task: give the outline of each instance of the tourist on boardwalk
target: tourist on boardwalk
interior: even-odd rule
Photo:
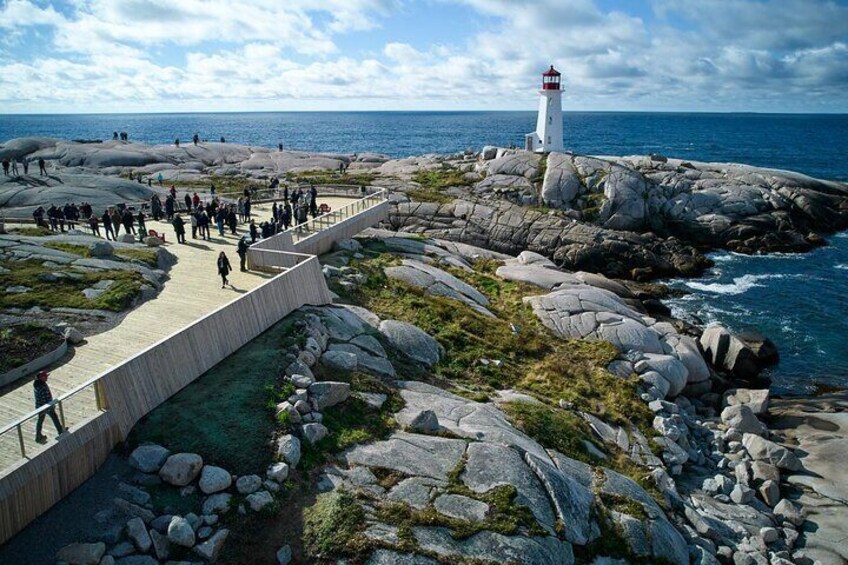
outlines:
[[[138,225],[138,232],[141,237],[147,236],[146,221],[146,216],[142,209],[140,209],[136,217]]]
[[[178,213],[173,220],[172,224],[174,228],[178,243],[185,244],[185,232],[184,221]]]
[[[57,209],[54,204],[51,203],[47,210],[46,214],[50,225],[50,229],[57,232],[58,228]]]
[[[238,218],[240,222],[244,222],[245,221],[244,210],[244,198],[240,196],[237,202]]]
[[[198,220],[198,212],[190,213],[189,212],[191,228],[192,235],[192,239],[197,239],[197,232],[199,223]]]
[[[151,213],[154,221],[159,221],[162,215],[162,204],[160,199],[158,195],[154,194],[151,198]]]
[[[99,226],[99,221],[96,215],[92,215],[88,218],[88,222],[93,235],[97,237],[101,237]]]
[[[201,238],[207,241],[211,239],[210,232],[210,220],[208,215],[205,210],[201,210],[198,219],[198,224],[201,236]]]
[[[39,157],[38,162],[40,174],[40,175],[45,176],[47,175],[46,167],[46,163],[44,159]]]
[[[134,221],[133,215],[129,208],[125,208],[122,214],[121,218],[122,224],[124,227],[125,233],[130,234],[135,234]]]
[[[250,220],[249,225],[249,231],[251,239],[251,245],[257,241],[259,235],[257,227],[254,220]]]
[[[287,184],[284,188],[284,192],[283,197],[284,202],[288,202],[289,198],[289,191],[288,186]]]
[[[250,221],[251,219],[251,201],[249,196],[245,198],[244,205],[244,209],[246,221]]]
[[[67,431],[62,425],[54,409],[55,402],[47,382],[49,374],[47,371],[41,370],[34,381],[35,408],[38,409],[45,405],[50,407],[38,414],[36,426],[36,442],[41,443],[46,443],[47,438],[42,432],[43,425],[45,417],[49,415],[59,435]]]
[[[197,192],[194,192],[191,201],[191,203],[195,209],[199,207],[201,202],[201,200]]]
[[[192,199],[188,192],[184,195],[184,200],[186,208],[186,212],[189,213],[192,211]]]
[[[227,211],[222,207],[218,209],[215,215],[215,220],[218,230],[219,236],[224,238],[225,234],[224,228],[227,218]]]
[[[62,210],[64,217],[67,221],[68,229],[75,229],[74,215],[70,203],[66,203]]]
[[[275,223],[279,220],[279,210],[275,201],[272,206],[272,217]]]
[[[240,271],[244,272],[247,271],[246,264],[246,258],[249,246],[244,235],[239,240],[237,250],[237,252],[240,258]]]
[[[176,196],[177,192],[175,187],[176,186],[172,185],[169,190],[169,192],[174,199],[176,200]]]
[[[165,205],[165,213],[167,221],[172,221],[174,214],[176,205],[175,204],[175,200],[173,196],[169,194],[166,198]]]
[[[237,222],[238,224],[236,210],[235,205],[231,205],[227,213],[227,222],[229,226],[232,235],[236,235],[237,231]]]
[[[120,232],[120,227],[123,219],[121,212],[117,208],[113,208],[111,214],[111,219],[116,239]]]
[[[222,279],[222,288],[224,288],[229,282],[227,278],[232,269],[229,261],[224,251],[221,251],[219,255],[217,260],[217,264],[218,272]]]
[[[105,234],[107,241],[110,240],[110,233],[112,239],[116,240],[117,238],[112,226],[111,217],[108,209],[104,211],[101,219],[104,229]]]
[[[290,204],[286,203],[284,206],[283,211],[281,215],[281,219],[284,229],[287,230],[289,229],[292,223],[292,208]]]
[[[80,212],[83,218],[87,220],[90,218],[93,213],[92,207],[88,202],[83,202],[80,207]]]
[[[39,206],[33,211],[32,215],[36,226],[39,227],[45,226],[44,215],[45,217],[45,210],[43,206]]]

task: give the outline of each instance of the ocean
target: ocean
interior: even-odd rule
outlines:
[[[535,128],[535,112],[285,112],[273,113],[54,115],[0,115],[0,140],[33,135],[77,139],[109,139],[114,131],[126,131],[131,139],[151,143],[172,143],[176,137],[187,143],[195,132],[205,139],[274,147],[279,143],[290,149],[336,153],[373,152],[399,157],[429,153],[453,153],[490,145],[523,145],[523,135]],[[735,330],[756,329],[773,340],[781,351],[780,365],[770,371],[776,392],[809,393],[819,384],[848,387],[848,232],[830,237],[828,246],[809,253],[753,257],[721,252],[714,254],[715,267],[701,279],[669,281],[690,294],[670,302],[677,316],[724,324]],[[565,112],[564,121],[566,147],[576,153],[602,155],[662,154],[691,160],[745,163],[765,167],[793,170],[821,178],[848,181],[848,115],[821,115]]]

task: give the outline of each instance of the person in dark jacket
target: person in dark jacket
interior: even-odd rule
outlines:
[[[192,201],[191,197],[187,192],[184,198],[186,209],[190,213],[192,209]]]
[[[99,228],[99,221],[97,216],[92,214],[88,219],[88,222],[93,235],[97,237],[101,236]]]
[[[116,240],[116,234],[113,228],[110,213],[108,209],[104,211],[104,212],[101,218],[104,229],[105,234],[107,241],[111,239]],[[111,233],[111,238],[109,237]]]
[[[246,240],[246,236],[242,236],[238,243],[237,252],[240,258],[240,270],[243,272],[247,271],[246,264],[246,258],[249,246]]]
[[[38,414],[36,426],[36,441],[39,443],[46,443],[47,437],[42,433],[43,423],[46,416],[49,415],[59,435],[67,431],[62,425],[55,411],[53,397],[47,382],[49,372],[42,370],[38,374],[34,382],[35,409],[38,409],[45,405],[50,407]]]
[[[175,198],[171,195],[167,195],[165,203],[165,213],[167,222],[173,220],[176,204]]]
[[[218,257],[217,262],[217,266],[218,272],[222,279],[222,290],[228,284],[230,284],[227,278],[232,269],[229,261],[224,251],[221,251]]]
[[[138,232],[140,236],[147,236],[146,223],[146,216],[142,209],[140,209],[136,217],[138,225]]]
[[[172,224],[174,228],[178,243],[185,244],[185,223],[181,216],[178,213],[173,220]]]
[[[287,230],[289,229],[292,223],[292,209],[290,204],[286,203],[284,207],[283,211],[281,215],[281,219],[284,229]]]
[[[258,228],[256,225],[254,220],[250,220],[249,225],[249,231],[251,239],[251,244],[255,243],[259,236]]]
[[[124,227],[125,233],[135,235],[134,220],[132,212],[127,208],[125,208],[122,214],[121,221]]]
[[[232,235],[236,235],[237,231],[237,224],[238,222],[235,205],[231,205],[227,213],[227,222],[229,226]]]

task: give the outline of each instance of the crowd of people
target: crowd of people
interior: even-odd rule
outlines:
[[[30,158],[24,157],[22,159],[12,158],[11,160],[7,158],[2,160],[2,168],[5,176],[20,176],[20,171],[22,170],[24,175],[29,175]],[[37,163],[39,167],[39,173],[42,177],[47,175],[46,162],[44,158],[38,158]]]

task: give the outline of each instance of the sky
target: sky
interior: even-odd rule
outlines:
[[[848,112],[848,0],[155,0],[0,0],[0,114],[134,112],[359,110],[534,110],[542,73],[552,64],[563,73],[564,111]]]

